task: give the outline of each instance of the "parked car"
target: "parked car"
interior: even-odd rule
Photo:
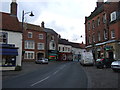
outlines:
[[[120,71],[120,60],[112,62],[111,67],[113,71]]]
[[[81,54],[81,58],[80,63],[82,65],[94,65],[94,63],[93,56],[91,52],[84,52]]]
[[[105,68],[103,67],[110,68],[111,67],[111,63],[116,60],[108,58],[103,58],[101,59],[97,59],[95,65],[97,68]]]
[[[40,59],[35,61],[36,64],[48,64],[48,59],[46,58],[42,58]]]

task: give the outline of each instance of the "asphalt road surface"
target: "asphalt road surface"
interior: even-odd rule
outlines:
[[[86,74],[78,62],[66,62],[62,63],[60,62],[59,64],[55,64],[50,66],[48,65],[47,65],[43,68],[39,68],[31,72],[20,75],[10,78],[7,79],[2,82],[3,88],[87,88],[88,86],[88,80]]]

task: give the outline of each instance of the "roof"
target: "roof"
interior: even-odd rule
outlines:
[[[81,49],[85,48],[85,44],[79,43],[70,42],[72,46],[72,47],[77,48],[81,48]]]
[[[17,17],[12,15],[8,13],[0,12],[0,15],[2,15],[2,22],[0,26],[0,29],[10,31],[18,32],[22,32],[19,22]]]
[[[45,30],[45,32],[54,34],[58,34],[52,29],[48,28],[44,28]]]
[[[64,39],[62,39],[60,38],[58,42],[60,44],[67,45],[71,45],[71,44],[68,40]]]
[[[30,24],[29,23],[24,23],[24,29],[27,29],[27,30],[34,30],[34,31],[44,31],[44,29],[38,25]],[[22,23],[20,22],[20,25],[22,25]],[[21,27],[23,27],[21,26]]]
[[[99,7],[96,7],[94,11],[92,12],[91,13],[89,17],[87,17],[87,20],[89,20],[96,16],[100,13],[104,11],[104,4]]]

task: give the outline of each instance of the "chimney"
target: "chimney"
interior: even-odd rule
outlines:
[[[41,26],[43,29],[44,27],[44,21],[42,21]]]
[[[97,0],[97,7],[100,7],[103,3],[104,5],[104,0]]]
[[[12,0],[11,6],[10,10],[11,8],[10,12],[11,10],[11,15],[17,16],[17,5],[16,0]]]

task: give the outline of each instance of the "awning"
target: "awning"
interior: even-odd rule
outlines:
[[[19,55],[18,54],[18,49],[16,48],[0,48],[0,55],[15,56]]]

